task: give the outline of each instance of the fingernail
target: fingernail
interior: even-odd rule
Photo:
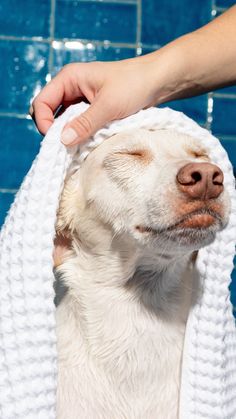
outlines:
[[[68,128],[62,133],[61,140],[64,145],[68,145],[72,143],[78,136],[76,131],[72,128]]]

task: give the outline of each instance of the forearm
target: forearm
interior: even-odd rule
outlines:
[[[156,103],[161,103],[170,100],[192,96],[236,83],[236,6],[234,6],[218,18],[196,31],[181,37],[155,52],[146,56],[145,60],[147,60],[152,68],[152,76],[156,85]]]

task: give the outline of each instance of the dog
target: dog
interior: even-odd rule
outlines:
[[[228,221],[230,205],[228,193],[224,188],[222,170],[210,161],[208,150],[197,139],[172,130],[133,129],[114,135],[91,152],[81,166],[66,181],[59,205],[57,224],[57,243],[63,243],[64,248],[62,260],[55,269],[67,288],[67,292],[58,306],[56,312],[58,351],[57,419],[178,419],[181,367],[185,329],[189,311],[201,292],[195,262],[197,251],[213,241],[217,232],[223,229]]]

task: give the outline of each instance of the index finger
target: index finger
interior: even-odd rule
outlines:
[[[71,89],[71,81],[67,75],[67,78],[65,72],[61,72],[50,81],[42,90],[34,100],[32,104],[36,124],[39,130],[42,134],[46,134],[47,131],[52,124],[54,120],[54,113],[63,102],[64,99],[69,97],[71,99],[82,96],[79,88],[75,89]]]
[[[35,98],[32,104],[34,115],[35,122],[39,130],[43,134],[45,134],[55,119],[53,114],[60,104],[63,98],[63,91],[64,89],[60,79],[58,80],[56,76],[55,79],[51,80],[42,90]]]

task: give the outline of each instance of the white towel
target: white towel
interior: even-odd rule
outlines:
[[[40,151],[24,181],[9,212],[0,236],[0,419],[55,419],[57,359],[56,346],[52,251],[57,207],[65,175],[77,147],[68,151],[60,142],[61,131],[66,122],[87,109],[88,105],[82,103],[71,107],[53,124],[42,143]],[[236,419],[236,333],[228,287],[233,266],[234,245],[236,229],[236,199],[232,169],[226,153],[216,138],[183,114],[167,108],[160,109],[150,108],[122,120],[112,122],[102,129],[84,146],[80,150],[81,162],[88,152],[108,137],[125,129],[134,127],[149,128],[171,128],[198,138],[210,151],[210,158],[224,170],[225,186],[231,195],[232,209],[229,223],[225,230],[219,233],[213,244],[199,251],[197,263],[203,289],[201,298],[192,309],[187,322],[183,359],[180,405],[180,419]]]

